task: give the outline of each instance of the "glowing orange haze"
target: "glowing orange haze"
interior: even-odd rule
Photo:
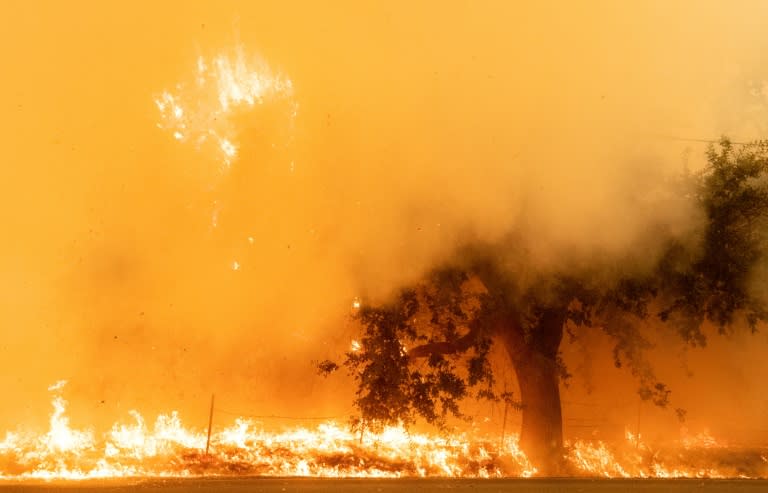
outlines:
[[[440,259],[467,233],[490,239],[514,227],[525,228],[543,267],[572,255],[654,248],[638,231],[653,218],[685,231],[695,214],[685,205],[657,207],[655,186],[687,163],[698,167],[704,147],[666,137],[712,138],[726,133],[740,140],[768,136],[768,75],[763,61],[766,2],[659,2],[523,3],[368,2],[153,2],[119,5],[103,2],[20,2],[5,3],[0,30],[0,111],[0,219],[4,230],[0,263],[0,430],[46,430],[50,413],[48,385],[65,378],[73,428],[107,430],[135,408],[148,417],[175,409],[196,429],[206,424],[208,396],[215,391],[230,408],[258,414],[345,415],[349,409],[349,381],[319,381],[310,362],[346,350],[354,333],[344,319],[355,296],[380,297]],[[709,430],[736,440],[768,441],[760,425],[768,410],[759,390],[768,377],[765,335],[715,344],[711,351],[689,353],[685,369],[676,349],[656,353],[660,376],[673,385],[675,405],[688,409],[691,434]],[[639,407],[631,377],[612,369],[606,351],[587,359],[577,345],[563,348],[576,379],[564,392],[567,435],[623,438],[626,423],[658,438],[680,430],[671,412]],[[499,429],[500,410],[477,404],[476,415]],[[222,72],[240,77],[222,100]],[[625,197],[635,193],[652,205],[638,212]]]

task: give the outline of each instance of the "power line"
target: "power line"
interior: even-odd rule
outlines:
[[[713,144],[717,144],[723,141],[721,139],[712,139],[692,138],[680,137],[663,134],[654,134],[655,137],[674,141],[693,142]],[[738,142],[729,140],[730,143],[734,145],[749,145],[756,142]]]

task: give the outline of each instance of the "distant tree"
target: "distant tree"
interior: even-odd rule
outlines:
[[[385,424],[410,423],[419,418],[441,426],[449,416],[462,416],[460,402],[467,397],[509,400],[510,395],[497,393],[489,355],[493,343],[504,347],[517,376],[522,417],[521,446],[543,474],[561,473],[563,438],[559,382],[568,374],[558,352],[565,333],[576,339],[585,327],[599,328],[613,339],[613,356],[616,366],[626,365],[637,379],[639,396],[660,406],[668,405],[670,390],[658,380],[643,355],[650,345],[640,329],[650,323],[673,330],[688,345],[705,346],[704,324],[710,323],[723,334],[741,327],[755,331],[761,321],[767,321],[766,300],[753,294],[753,276],[768,252],[768,141],[738,147],[725,138],[708,150],[708,165],[701,172],[684,176],[676,185],[698,205],[700,225],[683,238],[659,228],[662,247],[649,266],[638,270],[624,259],[596,256],[591,260],[559,269],[537,269],[531,262],[521,237],[512,233],[494,244],[477,242],[462,246],[450,260],[433,268],[419,281],[403,288],[388,302],[376,305],[363,303],[356,315],[362,331],[358,349],[347,352],[342,363],[357,381],[356,406],[359,411],[358,425],[374,428]],[[327,374],[340,367],[332,361],[321,362],[319,372]]]

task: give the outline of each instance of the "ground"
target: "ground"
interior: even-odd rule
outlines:
[[[631,480],[617,479],[607,480],[585,479],[512,479],[490,480],[414,479],[331,479],[239,478],[238,479],[138,480],[69,482],[56,484],[48,483],[0,484],[0,493],[18,492],[23,493],[56,492],[63,493],[123,493],[134,492],[159,493],[264,493],[281,492],[318,493],[322,492],[345,493],[349,492],[396,493],[417,491],[421,493],[441,492],[460,493],[466,492],[479,493],[537,493],[644,492],[695,493],[758,492],[768,491],[768,480],[703,480],[695,479],[673,480]]]

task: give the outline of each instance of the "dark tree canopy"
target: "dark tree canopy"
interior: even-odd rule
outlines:
[[[626,365],[638,379],[640,396],[661,406],[668,404],[670,392],[655,376],[643,353],[650,345],[639,329],[650,322],[675,331],[686,344],[705,346],[704,325],[711,324],[723,334],[743,325],[753,331],[768,318],[765,299],[755,294],[756,272],[768,256],[768,141],[736,146],[726,139],[708,150],[708,165],[698,173],[685,175],[675,182],[676,194],[694,202],[700,216],[690,220],[697,225],[681,237],[660,226],[647,234],[661,239],[661,247],[649,264],[639,268],[630,259],[599,256],[557,269],[538,269],[531,264],[519,232],[512,232],[496,243],[469,242],[458,249],[448,262],[436,266],[419,281],[400,290],[392,300],[379,305],[363,304],[356,315],[363,331],[358,350],[347,352],[343,364],[357,381],[358,424],[373,427],[385,424],[410,423],[419,418],[441,426],[448,416],[462,417],[460,401],[468,397],[503,399],[519,405],[523,412],[522,446],[545,472],[554,472],[563,442],[558,381],[568,374],[558,355],[562,336],[577,337],[584,327],[598,328],[612,338],[615,365]],[[518,378],[521,394],[519,402],[497,392],[489,359],[490,346],[497,343],[506,349]],[[339,367],[328,360],[319,367],[326,374]]]

